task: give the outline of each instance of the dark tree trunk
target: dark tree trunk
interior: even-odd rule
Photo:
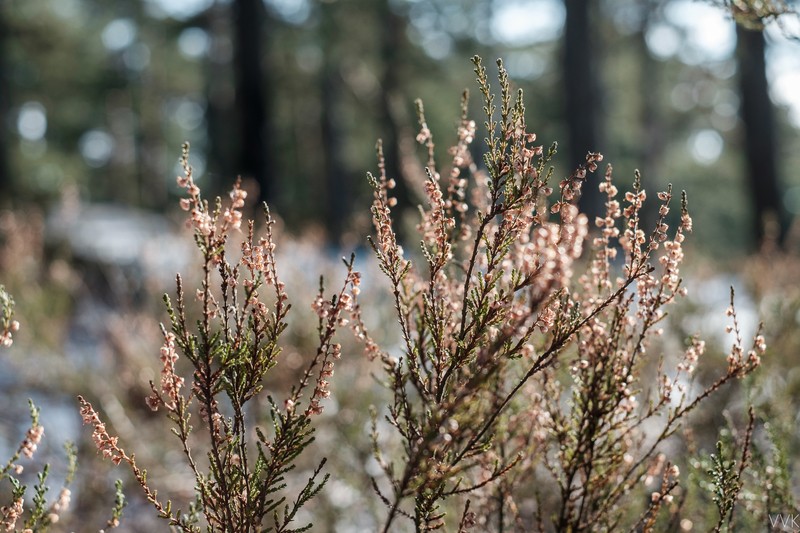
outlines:
[[[601,99],[597,65],[599,57],[596,50],[597,44],[590,22],[591,13],[596,6],[596,0],[565,0],[566,15],[564,45],[563,78],[569,146],[569,162],[571,169],[585,163],[586,153],[604,150],[599,141]],[[595,177],[584,185],[580,204],[582,211],[588,214],[591,220],[602,212],[602,200],[597,188],[598,182]]]
[[[342,90],[342,83],[340,59],[336,45],[339,26],[336,21],[336,9],[341,6],[331,3],[322,3],[321,8],[321,33],[324,50],[324,63],[320,74],[321,134],[326,193],[324,198],[323,213],[329,240],[333,243],[340,243],[351,208],[351,184],[342,158],[343,150],[342,143],[343,133],[340,126],[343,122],[339,114]]]
[[[273,200],[275,195],[275,187],[269,155],[269,136],[270,131],[267,111],[265,74],[262,64],[263,55],[262,32],[266,19],[266,12],[262,0],[235,0],[233,4],[235,58],[234,63],[236,87],[236,106],[240,123],[239,154],[239,170],[243,177],[253,178],[259,184],[259,200],[269,202]]]
[[[8,91],[10,86],[9,79],[9,66],[6,59],[6,33],[7,31],[3,9],[4,8],[0,7],[0,208],[10,205],[13,181],[10,172],[10,168],[7,156],[7,121],[9,105],[10,105]]]
[[[330,241],[334,243],[340,242],[343,233],[346,227],[347,219],[351,211],[351,186],[347,171],[342,160],[342,133],[339,126],[341,122],[339,118],[338,107],[341,90],[341,78],[336,64],[325,69],[321,86],[322,93],[321,102],[321,133],[323,145],[323,152],[327,191],[325,210],[326,224]]]
[[[230,177],[240,170],[238,164],[237,121],[230,118],[236,115],[235,84],[231,78],[230,66],[218,47],[231,32],[230,20],[227,16],[227,7],[222,6],[219,2],[215,2],[204,19],[196,21],[196,25],[203,27],[209,32],[213,45],[204,64],[204,74],[207,98],[206,121],[206,130],[208,141],[208,173],[214,193],[223,194],[223,189],[230,189]]]
[[[657,9],[659,0],[641,0],[639,8],[643,14],[641,26],[635,37],[636,41],[639,63],[639,87],[641,100],[640,115],[640,138],[637,152],[640,158],[639,167],[645,184],[656,183],[663,186],[659,179],[665,143],[663,119],[659,106],[661,81],[661,68],[650,54],[646,42],[646,32],[652,15]],[[658,208],[655,203],[645,204],[644,214],[644,227],[649,228],[654,227],[658,216]]]
[[[776,140],[774,114],[772,103],[769,96],[765,64],[765,39],[761,31],[747,29],[737,24],[737,53],[741,97],[740,114],[744,127],[745,152],[747,163],[747,180],[750,191],[755,216],[753,232],[759,246],[767,236],[782,243],[787,229],[787,219],[782,210],[777,171]]]
[[[380,115],[381,133],[387,176],[395,179],[397,185],[393,192],[398,201],[397,210],[402,211],[412,206],[409,190],[402,170],[401,127],[398,121],[395,101],[401,85],[401,59],[406,48],[406,20],[392,10],[390,0],[379,0],[379,23],[383,30],[381,34],[383,38],[380,46],[383,69],[381,76]]]

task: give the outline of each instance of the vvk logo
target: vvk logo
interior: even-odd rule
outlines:
[[[780,531],[791,532],[795,533],[800,532],[800,514],[770,514],[769,518],[772,529]]]

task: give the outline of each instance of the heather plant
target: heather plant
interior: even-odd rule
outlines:
[[[115,464],[126,463],[159,516],[180,531],[273,531],[286,533],[311,529],[311,524],[297,524],[298,513],[323,487],[329,475],[321,475],[326,459],[322,458],[304,483],[290,494],[287,477],[314,437],[313,418],[323,412],[322,401],[329,396],[329,381],[342,348],[333,339],[338,328],[347,324],[349,314],[360,314],[356,300],[361,275],[353,269],[353,259],[346,261],[346,278],[340,290],[326,299],[322,282],[313,306],[318,315],[317,346],[299,380],[282,401],[264,393],[264,378],[279,362],[281,334],[285,331],[290,304],[275,263],[274,221],[265,205],[264,234],[257,237],[253,220],[247,223],[239,254],[229,252],[232,236],[241,229],[246,193],[237,182],[225,207],[219,197],[213,205],[203,199],[188,162],[188,145],[184,146],[182,161],[184,172],[177,182],[188,194],[179,204],[187,212],[201,258],[202,279],[198,288],[189,293],[199,302],[199,315],[193,324],[182,278],[178,275],[176,301],[164,296],[171,327],[162,326],[161,373],[159,384],[151,383],[152,394],[146,400],[152,410],[164,410],[195,482],[196,499],[185,512],[173,508],[171,501],[161,499],[133,455],[125,451],[87,400],[79,397],[83,421],[93,427],[93,440],[100,453]],[[267,403],[273,424],[268,430],[257,425],[258,404]],[[182,378],[180,355],[188,362],[191,378]]]
[[[653,530],[660,518],[673,520],[681,508],[672,505],[681,470],[666,456],[667,443],[691,413],[728,382],[744,378],[758,367],[766,346],[759,330],[748,347],[743,341],[732,298],[727,313],[735,339],[727,356],[727,369],[708,384],[698,383],[694,376],[706,343],[693,337],[679,358],[652,358],[653,341],[663,335],[667,307],[686,293],[680,274],[685,235],[693,229],[684,193],[678,217],[671,216],[672,188],[658,193],[658,218],[653,229],[643,227],[641,215],[647,196],[638,173],[621,200],[609,165],[598,186],[605,197],[605,215],[592,221],[597,228],[583,274],[577,275],[590,225],[577,206],[581,191],[603,157],[589,152],[585,163],[553,189],[551,160],[557,147],[545,149],[527,129],[522,91],[514,96],[503,63],[498,60],[500,95],[498,103],[479,57],[473,60],[486,116],[485,172],[470,157],[477,126],[467,115],[467,94],[462,101],[462,116],[450,166],[443,172],[436,166],[434,145],[421,102],[418,106],[420,132],[416,140],[427,148],[426,207],[421,208],[419,261],[412,261],[398,242],[393,225],[394,179],[386,174],[382,151],[378,145],[379,174],[368,176],[375,192],[372,213],[377,236],[370,241],[392,291],[402,342],[400,355],[383,350],[363,332],[368,357],[380,360],[391,401],[380,414],[396,432],[396,450],[378,430],[377,409],[373,417],[373,449],[384,476],[373,480],[374,489],[387,508],[383,531],[394,531],[407,519],[418,532],[445,528],[493,530],[547,528],[563,531]],[[727,521],[739,491],[723,473],[725,516]],[[456,502],[460,508],[455,519],[446,516]],[[534,489],[525,480],[537,479]]]
[[[377,175],[368,175],[374,191],[372,213],[376,234],[369,240],[388,285],[400,340],[397,346],[382,348],[364,325],[379,314],[358,307],[361,276],[350,257],[341,287],[327,298],[322,282],[311,305],[316,317],[313,343],[284,338],[308,333],[303,323],[289,325],[289,297],[276,267],[274,221],[265,205],[262,230],[243,216],[247,195],[237,182],[228,202],[204,200],[195,182],[185,145],[178,184],[187,194],[181,201],[199,253],[198,286],[178,275],[176,295],[164,298],[170,323],[161,326],[160,380],[151,382],[146,404],[166,417],[184,463],[171,462],[173,471],[183,465],[194,484],[194,500],[183,510],[160,495],[134,453],[128,453],[87,398],[80,397],[81,413],[100,455],[116,464],[126,463],[156,514],[174,531],[310,531],[307,506],[325,487],[331,467],[312,444],[337,360],[343,352],[336,331],[349,326],[379,370],[389,403],[372,411],[371,451],[382,473],[371,478],[377,504],[385,507],[379,530],[579,531],[670,530],[706,525],[720,531],[763,524],[777,513],[795,510],[785,442],[777,426],[761,425],[752,408],[743,432],[723,431],[713,455],[696,449],[688,427],[690,416],[721,389],[752,374],[767,348],[760,327],[746,344],[731,291],[728,333],[734,338],[720,372],[697,372],[707,350],[704,340],[692,335],[677,352],[669,342],[668,310],[687,292],[681,277],[683,242],[693,227],[684,193],[676,210],[671,186],[657,194],[656,225],[646,229],[642,221],[648,195],[637,171],[629,190],[620,193],[609,165],[597,184],[591,180],[604,156],[589,152],[586,163],[555,185],[551,163],[557,148],[540,146],[527,126],[522,91],[514,94],[502,62],[498,62],[500,93],[495,97],[480,58],[474,59],[488,132],[482,167],[473,158],[478,127],[468,113],[466,92],[449,166],[440,169],[422,103],[418,101],[419,143],[424,146],[426,173],[419,187],[427,204],[420,208],[419,248],[401,245],[395,231],[394,177],[388,176],[379,142]],[[48,506],[44,496],[48,467],[43,470],[28,512],[18,476],[19,459],[34,451],[42,433],[37,410],[31,405],[32,427],[0,477],[9,481],[12,500],[2,508],[2,526],[42,531],[54,524],[67,504],[63,497]],[[597,186],[605,198],[605,214],[591,222],[577,209],[581,190]],[[16,329],[10,297],[0,287],[0,345],[9,345]],[[117,527],[126,502],[119,482],[109,527]],[[298,359],[303,362],[295,385],[280,389],[291,369]],[[291,344],[293,353],[291,365],[281,351]],[[680,454],[687,451],[701,459],[685,462]],[[74,475],[74,453],[70,453],[69,479]],[[709,504],[701,512],[692,500]],[[263,424],[265,406],[272,423]]]

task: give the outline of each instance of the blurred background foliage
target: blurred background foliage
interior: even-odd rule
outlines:
[[[792,12],[774,21],[770,14],[792,8],[791,3],[670,0],[122,0],[111,3],[91,0],[4,0],[0,5],[0,130],[0,205],[52,205],[65,190],[76,189],[82,200],[140,206],[158,211],[173,203],[175,168],[181,142],[191,141],[193,162],[204,186],[220,192],[239,174],[295,228],[323,226],[330,242],[352,246],[363,241],[368,193],[363,173],[373,165],[374,140],[384,138],[390,174],[405,177],[414,172],[414,97],[423,98],[434,131],[450,132],[456,116],[458,93],[472,84],[469,56],[504,57],[515,82],[528,93],[529,121],[545,144],[558,140],[562,153],[558,174],[568,173],[588,150],[602,151],[624,177],[640,167],[650,187],[672,182],[689,192],[697,222],[697,243],[706,250],[736,256],[756,248],[765,223],[776,223],[783,235],[800,209],[800,139],[800,23]],[[413,207],[419,200],[410,193],[400,200]],[[760,22],[769,22],[763,38],[760,30]],[[590,197],[585,208],[594,213]]]
[[[80,440],[82,475],[75,489],[75,514],[63,525],[102,524],[113,501],[113,472],[97,464],[87,432],[82,430],[73,397],[83,393],[108,415],[110,426],[149,469],[155,484],[179,502],[192,496],[163,422],[142,401],[158,371],[160,293],[174,291],[175,272],[192,281],[192,240],[176,221],[180,144],[188,139],[196,178],[207,196],[226,192],[238,174],[254,200],[266,200],[281,218],[278,266],[295,306],[283,367],[267,387],[278,391],[301,368],[313,334],[312,302],[319,274],[341,275],[336,252],[365,247],[371,199],[364,172],[375,169],[375,139],[383,139],[389,175],[398,178],[400,202],[409,228],[415,223],[422,150],[417,145],[413,99],[420,96],[442,160],[455,135],[461,90],[474,87],[470,56],[503,57],[515,84],[526,92],[528,122],[544,145],[559,141],[556,178],[570,173],[589,151],[602,151],[623,187],[639,168],[651,197],[669,183],[688,191],[695,232],[689,239],[689,300],[671,316],[669,353],[698,331],[710,339],[709,374],[724,363],[727,286],[736,285],[741,319],[748,334],[763,316],[770,350],[763,372],[743,390],[728,391],[695,421],[700,450],[711,450],[725,415],[740,422],[748,400],[757,406],[762,444],[768,419],[790,458],[800,454],[798,426],[800,287],[799,234],[793,223],[800,209],[800,24],[790,2],[689,0],[49,0],[0,0],[0,280],[16,298],[22,328],[9,357],[0,359],[0,459],[26,429],[24,397],[35,397],[48,433],[41,458],[57,463],[61,439]],[[320,531],[370,531],[383,511],[371,492],[368,476],[378,472],[369,451],[367,405],[383,398],[355,345],[347,344],[318,436],[319,456],[336,451],[329,464],[335,476],[315,510],[331,519]],[[397,339],[383,281],[367,250],[360,250],[357,267],[363,272],[367,324],[390,350]],[[129,480],[129,531],[157,531],[147,506]],[[583,208],[596,213],[597,197],[588,193]],[[472,117],[481,117],[477,94],[471,95]],[[800,464],[789,460],[796,492]]]

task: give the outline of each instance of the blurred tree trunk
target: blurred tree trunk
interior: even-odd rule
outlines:
[[[656,62],[652,57],[646,43],[646,32],[650,18],[649,14],[656,8],[653,0],[643,0],[642,7],[644,15],[640,30],[637,35],[637,45],[640,63],[641,113],[641,124],[642,142],[640,146],[642,174],[647,177],[655,178],[663,154],[664,140],[662,121],[659,105],[660,74],[661,70]]]
[[[341,27],[336,21],[337,9],[341,8],[339,3],[321,3],[320,8],[320,24],[324,58],[320,76],[320,103],[321,107],[320,114],[323,161],[325,176],[326,194],[322,200],[326,203],[322,206],[329,242],[340,243],[347,219],[351,212],[351,186],[342,156],[343,152],[342,141],[344,134],[341,130],[342,119],[339,115],[339,108],[341,104],[342,87],[341,62],[337,47],[337,36]]]
[[[10,104],[8,95],[8,91],[10,84],[8,79],[9,75],[9,66],[6,59],[6,45],[5,45],[7,30],[5,20],[4,8],[0,6],[0,208],[10,205],[13,181],[10,171],[7,148],[8,112]]]
[[[329,240],[333,243],[339,243],[346,227],[347,219],[351,212],[351,201],[352,195],[350,181],[342,157],[342,142],[343,135],[339,126],[340,122],[338,110],[338,105],[341,93],[341,82],[338,64],[332,65],[326,65],[323,71],[323,78],[321,84],[322,95],[321,100],[321,132],[325,173],[328,193],[325,199],[324,211]]]
[[[787,229],[787,218],[782,210],[777,171],[776,140],[773,104],[769,96],[765,59],[765,40],[762,31],[748,29],[737,23],[737,55],[741,98],[740,115],[744,125],[744,150],[747,161],[747,180],[750,190],[755,217],[754,235],[759,245],[768,237],[782,243]]]
[[[235,101],[239,122],[239,171],[243,177],[253,178],[259,184],[259,200],[269,202],[274,199],[275,191],[272,162],[269,153],[270,140],[268,136],[271,131],[267,110],[267,87],[262,61],[264,55],[262,43],[262,30],[267,21],[266,11],[262,0],[234,0],[233,6],[234,22],[234,63],[236,88]]]
[[[211,185],[214,192],[221,195],[225,185],[230,185],[230,175],[240,170],[236,161],[239,155],[236,141],[237,133],[236,120],[230,120],[236,114],[235,105],[235,84],[231,79],[230,65],[223,51],[219,48],[231,31],[231,20],[225,15],[228,8],[215,1],[213,5],[207,12],[207,17],[197,20],[196,24],[208,32],[212,44],[204,65],[204,74],[207,98],[206,121],[206,132],[208,140],[208,176],[213,179]]]
[[[380,76],[380,126],[387,176],[396,180],[397,185],[393,192],[398,202],[396,209],[400,212],[413,206],[403,171],[401,145],[401,126],[398,120],[395,100],[401,91],[401,62],[408,49],[406,38],[407,20],[393,11],[390,0],[380,0],[377,4],[379,22],[382,38],[380,45],[380,57],[383,70]]]
[[[640,0],[639,8],[642,14],[641,26],[635,36],[639,63],[639,91],[641,100],[640,115],[640,142],[638,146],[640,171],[646,184],[658,183],[659,191],[664,184],[659,179],[665,143],[663,119],[660,109],[661,68],[651,55],[646,42],[646,32],[651,20],[657,9],[659,0]],[[645,206],[644,213],[644,227],[650,228],[655,226],[658,215],[658,205],[654,204]]]
[[[569,164],[572,169],[585,162],[586,153],[601,151],[604,147],[600,145],[599,136],[602,103],[597,64],[600,58],[597,52],[597,40],[589,20],[597,5],[597,0],[565,0],[566,14],[564,42],[563,78],[569,146]],[[589,179],[583,188],[579,206],[592,220],[602,212],[602,200],[597,188],[598,179]]]

